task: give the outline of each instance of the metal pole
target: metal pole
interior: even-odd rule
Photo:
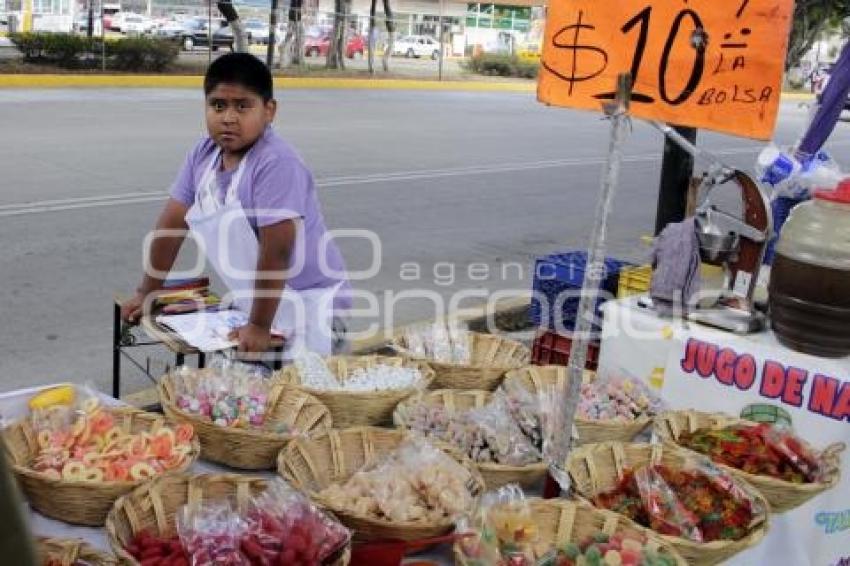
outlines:
[[[694,170],[694,156],[687,151],[669,134],[665,136],[661,175],[657,206],[655,232],[657,236],[670,223],[683,221],[686,213],[687,196]],[[677,137],[684,140],[692,145],[696,143],[697,133],[696,128],[673,126],[671,130],[676,133]]]
[[[271,0],[271,11],[269,21],[269,34],[266,57],[267,66],[272,69],[274,61],[274,54],[276,39],[276,30],[278,18],[277,19],[278,11],[278,0]]]
[[[105,37],[104,13],[103,4],[103,0],[101,0],[100,7],[101,36],[101,62],[102,72],[106,72]]]
[[[211,64],[212,58],[213,33],[212,26],[212,0],[208,0],[208,68]]]
[[[622,158],[622,149],[630,124],[628,113],[631,90],[631,74],[625,73],[618,76],[616,101],[604,108],[612,123],[607,160],[603,174],[589,248],[568,366],[568,385],[553,391],[555,402],[547,433],[549,448],[546,455],[552,476],[565,491],[569,486],[569,477],[565,469],[571,446],[571,438],[580,389],[584,373],[600,283],[603,277],[608,221],[618,185]]]
[[[443,29],[444,9],[444,4],[443,0],[439,0],[439,34],[438,32],[439,49],[438,81],[442,81],[443,76],[444,54],[444,33]]]

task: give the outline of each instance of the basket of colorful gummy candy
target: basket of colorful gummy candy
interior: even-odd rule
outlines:
[[[765,496],[773,512],[780,513],[795,508],[837,484],[840,479],[840,453],[846,448],[843,443],[834,444],[819,452],[788,430],[768,423],[758,423],[734,418],[727,415],[688,411],[677,411],[660,414],[655,424],[655,431],[663,440],[708,456],[722,468],[750,483]]]
[[[692,565],[706,565],[720,563],[762,541],[769,525],[769,504],[755,488],[718,467],[705,457],[672,445],[629,444],[606,442],[578,447],[569,456],[567,468],[576,494],[596,507],[613,511],[634,522],[655,531]]]
[[[306,353],[295,359],[293,364],[280,371],[279,377],[284,383],[294,386],[315,397],[329,408],[335,428],[346,428],[356,426],[381,426],[391,423],[393,411],[398,403],[424,389],[430,385],[434,372],[426,363],[397,357],[381,356],[341,356],[324,359],[316,354]]]
[[[33,414],[2,430],[3,442],[14,472],[25,496],[32,507],[46,516],[74,524],[101,526],[114,501],[119,497],[155,477],[188,469],[200,454],[200,447],[192,426],[187,424],[171,424],[162,416],[124,407],[105,407],[94,394],[67,402],[33,410]]]
[[[628,377],[614,376],[603,379],[590,372],[585,372],[580,391],[581,396],[577,409],[575,421],[579,445],[607,441],[630,441],[647,428],[663,406],[661,399],[642,381]],[[538,396],[554,389],[566,387],[568,380],[568,368],[561,366],[528,366],[508,372],[503,387],[519,386]]]
[[[332,422],[329,411],[319,400],[303,391],[253,373],[240,364],[223,363],[217,367],[198,370],[179,368],[162,378],[158,388],[163,411],[168,418],[176,422],[192,424],[197,434],[204,459],[242,469],[257,470],[274,468],[278,453],[290,439],[297,435],[330,429]]]
[[[485,495],[480,506],[468,517],[459,522],[457,532],[459,538],[454,548],[456,563],[462,566],[684,566],[685,562],[672,546],[655,533],[609,511],[599,510],[577,502],[560,499],[544,500],[533,498],[525,499],[516,485],[508,485],[496,492]]]
[[[123,565],[198,565],[261,566],[284,564],[291,566],[344,566],[349,563],[351,533],[333,517],[315,506],[302,494],[278,478],[270,481],[261,478],[232,474],[175,475],[147,484],[118,500],[109,515],[106,525],[108,541]]]

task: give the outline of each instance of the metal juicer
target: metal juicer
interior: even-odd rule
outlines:
[[[759,331],[766,327],[766,317],[754,308],[754,295],[767,245],[773,233],[771,208],[768,197],[755,181],[746,174],[723,164],[712,155],[698,148],[669,126],[659,123],[653,124],[692,156],[707,159],[710,165],[698,189],[695,222],[702,262],[724,268],[725,277],[723,288],[719,294],[703,297],[686,316],[690,320],[737,333],[745,334]],[[741,217],[722,211],[711,199],[721,190],[728,187],[739,191],[742,200]]]

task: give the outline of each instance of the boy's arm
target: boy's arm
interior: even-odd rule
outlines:
[[[145,299],[151,293],[161,289],[166,274],[171,270],[184,240],[188,227],[185,220],[188,209],[186,205],[173,198],[169,198],[157,221],[154,236],[149,247],[146,251],[148,258],[144,275],[134,297],[122,304],[122,318],[129,322],[136,322],[141,315]],[[160,235],[159,231],[172,231],[165,235]]]
[[[270,331],[286,281],[282,275],[289,266],[297,230],[296,220],[286,220],[259,228],[259,249],[254,298],[250,315],[249,324],[234,332],[233,337],[239,341],[239,351],[244,352],[261,353],[267,351],[270,345]]]

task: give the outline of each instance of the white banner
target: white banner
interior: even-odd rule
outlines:
[[[692,326],[691,332],[679,333],[671,342],[662,395],[671,408],[718,412],[739,416],[745,409],[778,414],[780,418],[790,417],[794,432],[819,450],[835,443],[850,441],[850,365],[847,360],[829,360],[797,353],[780,346],[771,340],[756,340]],[[736,556],[729,564],[744,565],[850,566],[850,454],[846,449],[842,455],[842,476],[838,485],[790,512],[773,516],[770,532],[758,546]]]

